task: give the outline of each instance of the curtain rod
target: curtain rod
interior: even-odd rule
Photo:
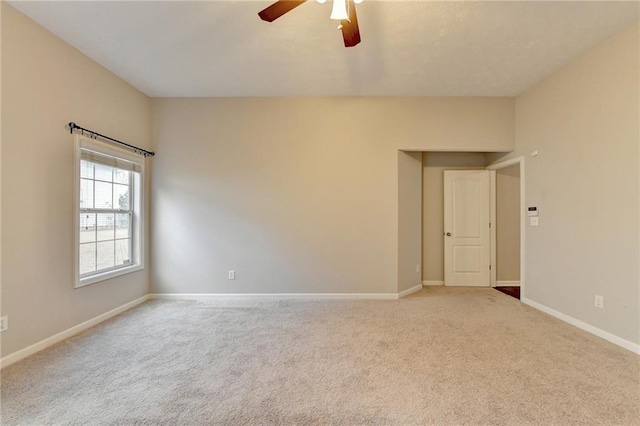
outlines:
[[[139,154],[141,154],[145,157],[150,157],[155,155],[155,153],[118,140],[101,134],[92,130],[87,129],[80,126],[73,122],[68,123],[71,135],[76,130],[80,130],[82,133],[87,132],[91,138],[96,138],[98,137],[105,140],[125,146]]]

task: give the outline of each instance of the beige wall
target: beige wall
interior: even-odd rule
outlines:
[[[418,152],[412,152],[398,151],[398,251],[397,255],[398,261],[398,293],[421,285],[421,268],[422,218],[422,154]]]
[[[508,156],[525,155],[526,205],[540,207],[539,227],[526,226],[525,297],[631,342],[640,343],[639,227],[639,192],[640,100],[639,25],[635,24],[589,51],[517,98],[516,105],[516,151]],[[594,308],[594,294],[604,296],[604,309]],[[540,154],[536,157],[529,156],[534,149]]]
[[[469,151],[496,151],[513,149],[513,99],[497,98],[236,98],[232,99],[158,99],[153,101],[155,146],[152,212],[153,292],[196,293],[264,293],[283,292],[394,293],[398,292],[399,190],[398,150],[455,149]],[[235,282],[227,279],[227,270],[237,270]],[[419,180],[419,173],[408,174]]]
[[[73,229],[73,138],[64,127],[69,121],[146,147],[150,146],[150,100],[145,96],[42,28],[2,2],[2,143],[1,173],[2,191],[2,315],[9,315],[10,329],[2,334],[2,355],[9,354],[146,294],[148,290],[148,269],[90,286],[74,290]]]
[[[496,276],[499,285],[504,281],[520,282],[520,220],[521,216],[520,207],[520,168],[519,163],[511,166],[497,170],[496,175]]]
[[[425,152],[422,159],[423,173],[423,182],[422,249],[422,280],[432,284],[444,282],[444,185],[443,174],[444,170],[468,169],[484,169],[486,158],[483,153],[463,152]]]

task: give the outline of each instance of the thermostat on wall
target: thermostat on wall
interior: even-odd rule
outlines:
[[[528,216],[531,217],[537,217],[538,215],[538,211],[537,207],[528,207]]]

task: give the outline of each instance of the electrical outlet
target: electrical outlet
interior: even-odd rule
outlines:
[[[231,270],[229,271],[228,272],[228,279],[231,280],[235,280],[235,271]]]
[[[5,331],[8,329],[8,316],[4,316],[0,317],[0,332]]]
[[[420,266],[418,263],[416,266],[416,273],[419,273],[420,271]]]
[[[595,299],[594,303],[595,307],[600,308],[604,308],[603,300],[603,296],[599,295],[595,295]]]

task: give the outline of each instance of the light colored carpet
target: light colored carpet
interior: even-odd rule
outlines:
[[[349,300],[211,301],[152,301],[3,370],[2,375],[2,423],[7,424],[337,424],[509,424],[640,424],[640,357],[521,304],[518,300],[490,289],[458,289],[432,288],[398,301]]]

